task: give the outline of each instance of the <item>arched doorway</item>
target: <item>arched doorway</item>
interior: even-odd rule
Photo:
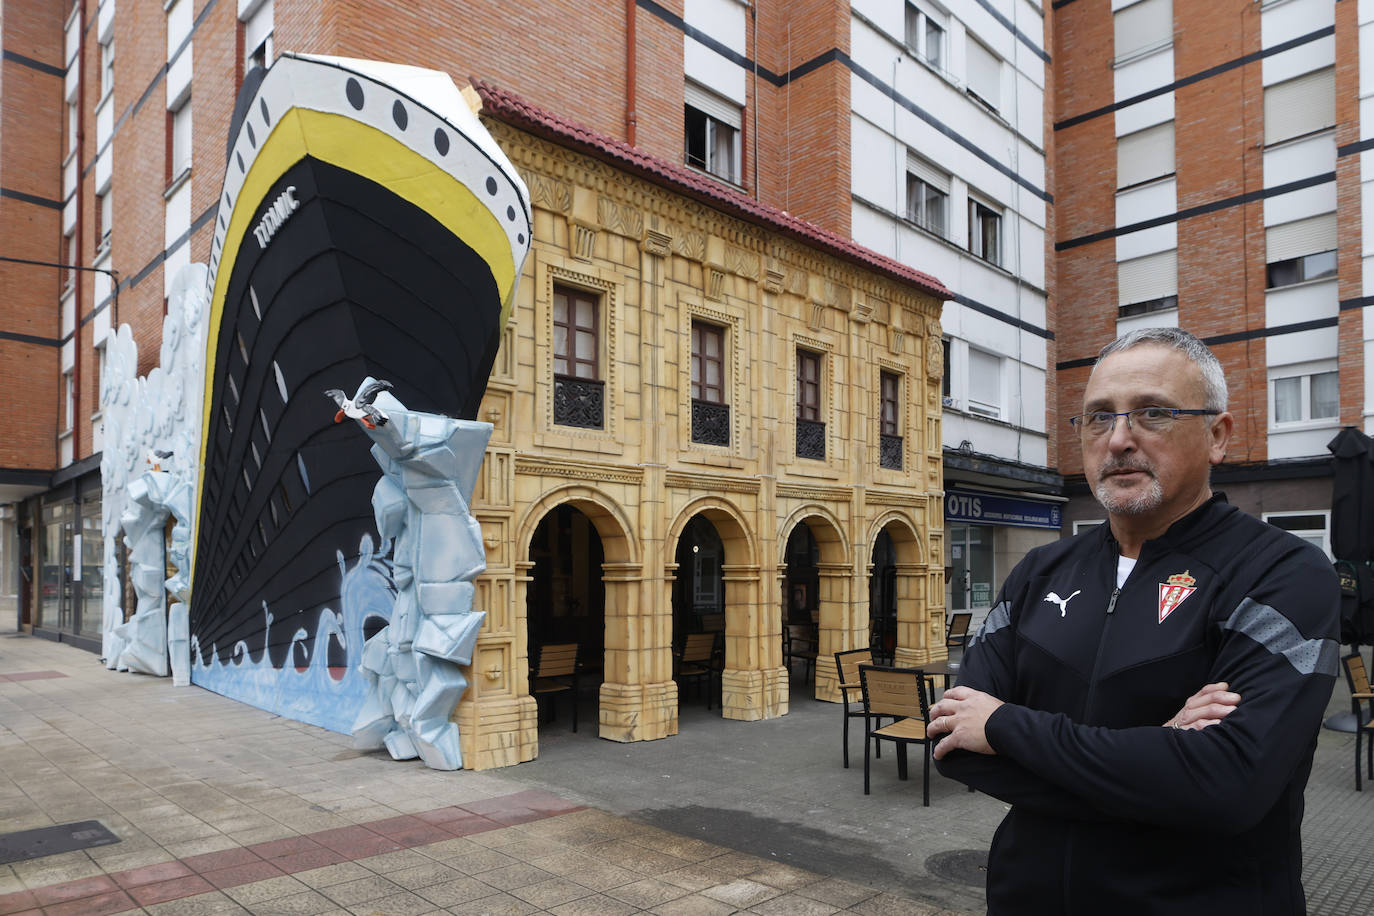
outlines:
[[[897,612],[898,604],[896,550],[893,539],[886,528],[878,533],[872,552],[869,582],[869,642],[875,661],[890,663],[897,645]]]
[[[577,644],[578,669],[576,700],[595,697],[600,683],[605,641],[605,587],[603,576],[605,553],[600,537],[590,517],[571,504],[554,506],[540,521],[530,542],[531,577],[526,593],[526,614],[531,665],[544,645]],[[553,723],[557,730],[571,729],[571,711],[567,701],[552,695],[547,701],[553,709],[541,711],[540,728]]]
[[[692,516],[680,535],[675,553],[676,568],[672,590],[674,673],[680,703],[689,687],[693,698],[704,698],[708,707],[718,678],[723,671],[723,661],[726,602],[724,574],[725,545],[713,523],[703,514]]]
[[[789,676],[799,688],[813,677],[814,689],[809,691],[816,699],[833,700],[839,698],[833,653],[849,646],[856,623],[853,619],[853,572],[848,548],[841,536],[838,522],[822,509],[799,511],[794,517],[797,521],[788,532],[780,569],[783,665],[792,672]]]

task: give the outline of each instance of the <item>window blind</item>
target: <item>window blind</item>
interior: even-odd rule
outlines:
[[[1157,45],[1161,46],[1172,42],[1173,34],[1172,0],[1143,0],[1117,12],[1114,17],[1115,57],[1119,60]]]
[[[1271,263],[1337,249],[1337,221],[1335,212],[1331,212],[1270,227],[1266,231],[1266,262]]]
[[[908,153],[907,164],[907,171],[929,185],[947,194],[949,193],[950,181],[949,175],[941,171],[913,154]]]
[[[739,130],[742,124],[741,108],[732,102],[694,83],[689,82],[685,83],[685,98],[686,104],[708,115],[708,116]]]
[[[1335,122],[1335,79],[1333,67],[1328,67],[1264,88],[1265,145],[1271,144],[1333,126]]]
[[[1001,61],[980,43],[970,38],[966,44],[967,87],[981,99],[995,108],[1000,104]]]
[[[1117,188],[1123,188],[1173,173],[1176,169],[1174,123],[1170,121],[1121,137],[1117,142]]]
[[[1177,295],[1177,249],[1172,249],[1118,263],[1118,303],[1122,306]]]

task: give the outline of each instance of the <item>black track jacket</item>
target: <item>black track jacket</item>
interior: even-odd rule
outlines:
[[[1339,592],[1332,566],[1319,549],[1230,505],[1220,493],[1144,547],[1124,587],[1115,588],[1118,547],[1107,526],[1034,550],[1012,571],[978,635],[969,642],[958,682],[1005,700],[985,729],[994,757],[955,751],[938,764],[939,771],[1013,805],[992,841],[987,891],[989,913],[1303,914],[1300,825],[1317,732],[1337,674]],[[1225,680],[1242,701],[1218,726],[1186,731],[1162,727],[1201,686]]]

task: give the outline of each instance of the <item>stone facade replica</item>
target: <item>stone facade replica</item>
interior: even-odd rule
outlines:
[[[721,211],[666,184],[627,173],[608,160],[505,124],[488,106],[484,122],[529,186],[535,219],[534,244],[479,416],[494,425],[472,504],[485,536],[488,569],[476,582],[476,604],[488,613],[474,656],[471,684],[459,708],[465,766],[480,769],[527,761],[538,754],[536,707],[528,689],[531,634],[526,609],[537,568],[530,549],[538,525],[565,504],[585,514],[604,548],[604,650],[598,716],[600,737],[623,742],[664,738],[678,731],[678,693],[671,652],[675,547],[693,517],[708,518],[724,541],[725,639],[723,715],[740,720],[771,718],[788,712],[788,673],[781,654],[781,609],[788,533],[806,523],[819,546],[820,653],[815,696],[838,699],[833,652],[869,645],[868,572],[875,538],[887,531],[896,550],[898,665],[945,658],[939,301],[923,290]],[[589,292],[600,301],[605,419],[601,429],[575,428],[554,423],[553,304],[555,285]],[[729,445],[701,445],[691,437],[691,326],[696,319],[725,329]],[[794,454],[796,353],[799,347],[822,354],[826,460],[814,461]],[[904,461],[897,471],[879,466],[879,370],[901,375]]]

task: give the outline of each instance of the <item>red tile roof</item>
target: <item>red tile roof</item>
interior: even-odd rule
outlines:
[[[482,114],[579,151],[708,205],[912,286],[943,301],[954,296],[937,278],[879,254],[844,237],[758,201],[683,166],[647,154],[637,148],[546,111],[505,90],[473,77],[470,82],[482,101]]]

